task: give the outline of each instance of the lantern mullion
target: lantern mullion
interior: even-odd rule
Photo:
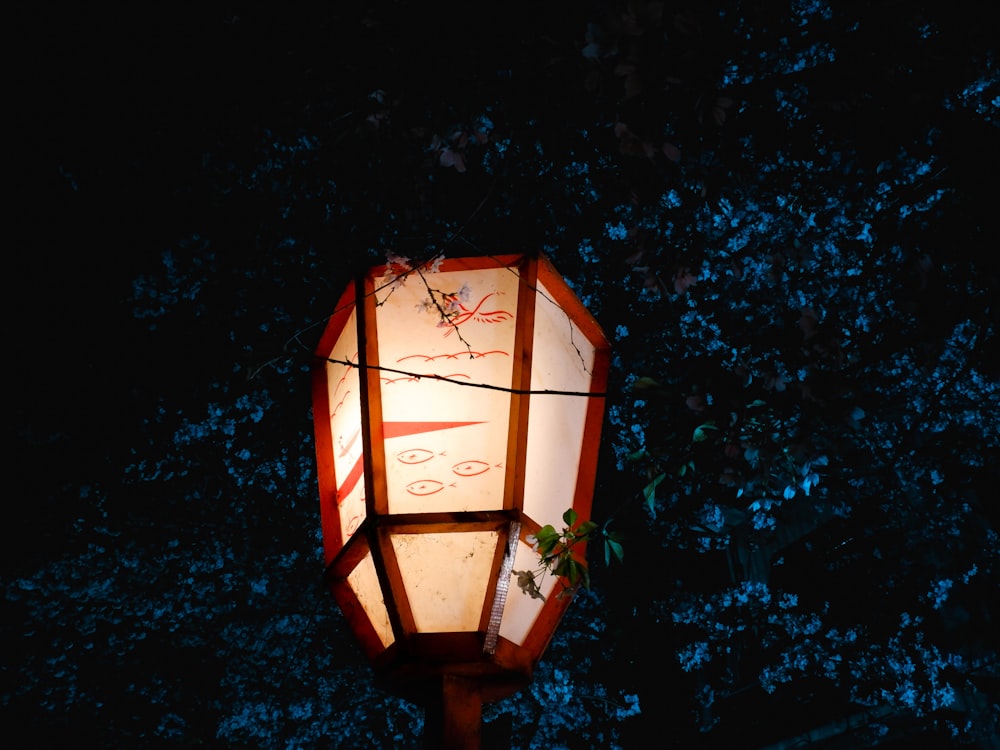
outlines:
[[[462,512],[435,512],[427,513],[395,514],[384,519],[383,525],[392,528],[410,527],[415,532],[433,533],[454,532],[465,530],[495,530],[503,527],[515,515],[508,511],[466,511]]]
[[[360,625],[356,630],[356,635],[367,656],[373,658],[384,649],[384,645],[371,619],[371,614],[366,611],[359,595],[348,583],[348,576],[371,550],[365,534],[356,534],[348,543],[338,557],[335,564],[328,567],[327,578],[332,592],[340,608],[352,622],[356,622]]]
[[[529,516],[522,516],[520,530],[520,540],[526,544],[531,544],[528,537],[536,537],[542,526]]]
[[[378,551],[375,556],[376,566],[379,571],[388,612],[398,642],[405,642],[406,637],[416,631],[415,621],[400,569],[398,560],[390,538],[392,527],[379,526],[374,531],[375,543],[373,547]]]
[[[369,516],[388,513],[386,483],[382,401],[375,290],[372,277],[368,275],[358,282],[361,296],[358,306],[358,331],[362,392],[362,431],[364,442],[366,502]]]
[[[518,267],[519,282],[518,286],[517,315],[518,325],[515,332],[514,349],[515,356],[512,371],[510,409],[507,444],[507,471],[505,481],[503,508],[522,508],[527,443],[518,436],[526,434],[529,420],[530,395],[524,391],[530,390],[531,376],[531,355],[534,337],[535,284],[537,277],[537,260],[527,257]]]
[[[317,471],[319,479],[325,563],[329,565],[345,543],[344,526],[340,505],[341,499],[338,486],[345,479],[343,470],[339,471],[335,457],[335,439],[333,421],[340,404],[333,403],[331,388],[346,380],[348,376],[338,377],[334,373],[349,372],[349,364],[331,361],[331,354],[338,353],[340,359],[347,360],[354,352],[346,353],[338,350],[341,338],[355,320],[354,313],[357,292],[355,285],[349,285],[340,298],[319,345],[319,350],[325,353],[313,375],[313,413],[316,439]]]

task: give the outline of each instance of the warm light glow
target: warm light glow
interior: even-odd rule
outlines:
[[[502,391],[472,388],[385,371],[380,374],[380,390],[385,437],[386,481],[389,514],[502,509],[511,394]],[[440,375],[456,381],[510,387],[512,370],[518,285],[518,277],[505,269],[427,273],[426,284],[417,276],[377,292],[378,358],[381,367],[429,375]],[[431,298],[428,286],[441,292]],[[449,323],[442,319],[442,311],[451,316]]]
[[[331,434],[335,436],[332,452],[335,473],[339,480],[336,490],[337,504],[340,520],[340,544],[343,545],[359,526],[366,516],[362,455],[363,443],[361,431],[360,381],[358,368],[352,366],[328,361],[326,365],[329,395]],[[330,359],[353,363],[358,363],[358,346],[356,312],[351,312],[343,333],[330,354]]]
[[[531,628],[547,600],[557,594],[558,579],[552,576],[546,576],[538,582],[540,598],[532,597],[518,588],[514,580],[510,585],[510,591],[506,600],[500,631],[501,636],[519,645],[523,644]],[[518,545],[513,569],[517,571],[534,570],[539,566],[538,553],[529,545],[522,541]]]
[[[586,410],[578,397],[566,396],[547,396],[531,399],[531,419],[528,426],[524,494],[524,512],[541,526],[548,524],[561,529],[563,512],[574,504],[580,458],[585,436]],[[533,390],[589,391],[593,374],[595,349],[563,309],[556,305],[543,283],[539,280],[535,314],[534,342],[532,348],[531,386]]]
[[[317,376],[314,404],[325,554],[332,587],[364,649],[383,668],[411,675],[423,659],[443,669],[460,653],[487,673],[507,676],[509,685],[524,684],[570,599],[558,596],[565,584],[549,575],[539,576],[534,597],[518,587],[518,575],[542,567],[529,537],[546,524],[562,528],[564,511],[572,507],[582,520],[589,518],[604,398],[587,396],[605,389],[609,355],[607,341],[597,324],[546,259],[512,256],[452,259],[400,279],[377,268],[343,295],[316,352],[325,362]]]
[[[424,633],[463,631],[476,631],[479,625],[499,535],[495,532],[424,533],[420,534],[395,533],[390,536],[412,611],[417,631]]]
[[[348,584],[355,594],[368,617],[383,646],[387,647],[393,643],[394,637],[370,550],[347,577]]]

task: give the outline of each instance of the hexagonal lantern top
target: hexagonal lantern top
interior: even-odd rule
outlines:
[[[427,682],[452,674],[474,681],[485,703],[525,687],[571,598],[557,595],[567,583],[547,574],[536,591],[518,589],[514,572],[540,567],[530,538],[547,524],[561,529],[564,511],[572,507],[582,520],[590,517],[609,360],[609,345],[600,327],[545,257],[524,255],[445,259],[413,269],[402,260],[372,269],[344,292],[318,345],[313,400],[326,579],[351,628],[382,681],[396,693],[419,701]]]

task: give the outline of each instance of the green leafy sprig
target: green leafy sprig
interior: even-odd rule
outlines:
[[[545,525],[532,537],[535,551],[539,554],[540,564],[536,570],[513,571],[517,578],[517,584],[522,592],[535,598],[544,598],[538,581],[547,574],[564,579],[563,587],[559,594],[560,597],[572,595],[580,586],[590,589],[590,574],[586,561],[576,554],[581,543],[592,541],[598,533],[604,541],[604,554],[606,565],[612,561],[623,562],[624,552],[621,535],[608,529],[607,523],[602,526],[591,520],[579,522],[578,512],[571,508],[565,511],[562,517],[565,525],[560,531],[550,524]]]

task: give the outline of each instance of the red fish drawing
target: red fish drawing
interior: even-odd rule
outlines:
[[[421,448],[414,448],[397,454],[397,460],[402,463],[410,465],[423,463],[432,459],[437,455],[445,455],[444,453],[436,454],[433,451]]]
[[[430,479],[425,479],[412,482],[405,487],[406,491],[413,495],[420,496],[425,496],[437,493],[445,488],[445,484],[439,481]]]
[[[353,450],[354,445],[361,435],[359,427],[345,444],[342,437],[338,439],[341,458],[350,455],[356,459],[337,489],[337,500],[338,504],[348,497],[363,477],[363,457],[361,449]],[[385,440],[436,431],[481,424],[477,421],[435,422],[398,422],[391,421],[383,423],[383,436]],[[432,494],[444,488],[444,484],[435,480],[414,481],[404,489],[415,495]]]
[[[457,463],[452,467],[452,471],[458,476],[469,477],[483,474],[491,468],[490,464],[486,462],[478,460],[470,460]]]

